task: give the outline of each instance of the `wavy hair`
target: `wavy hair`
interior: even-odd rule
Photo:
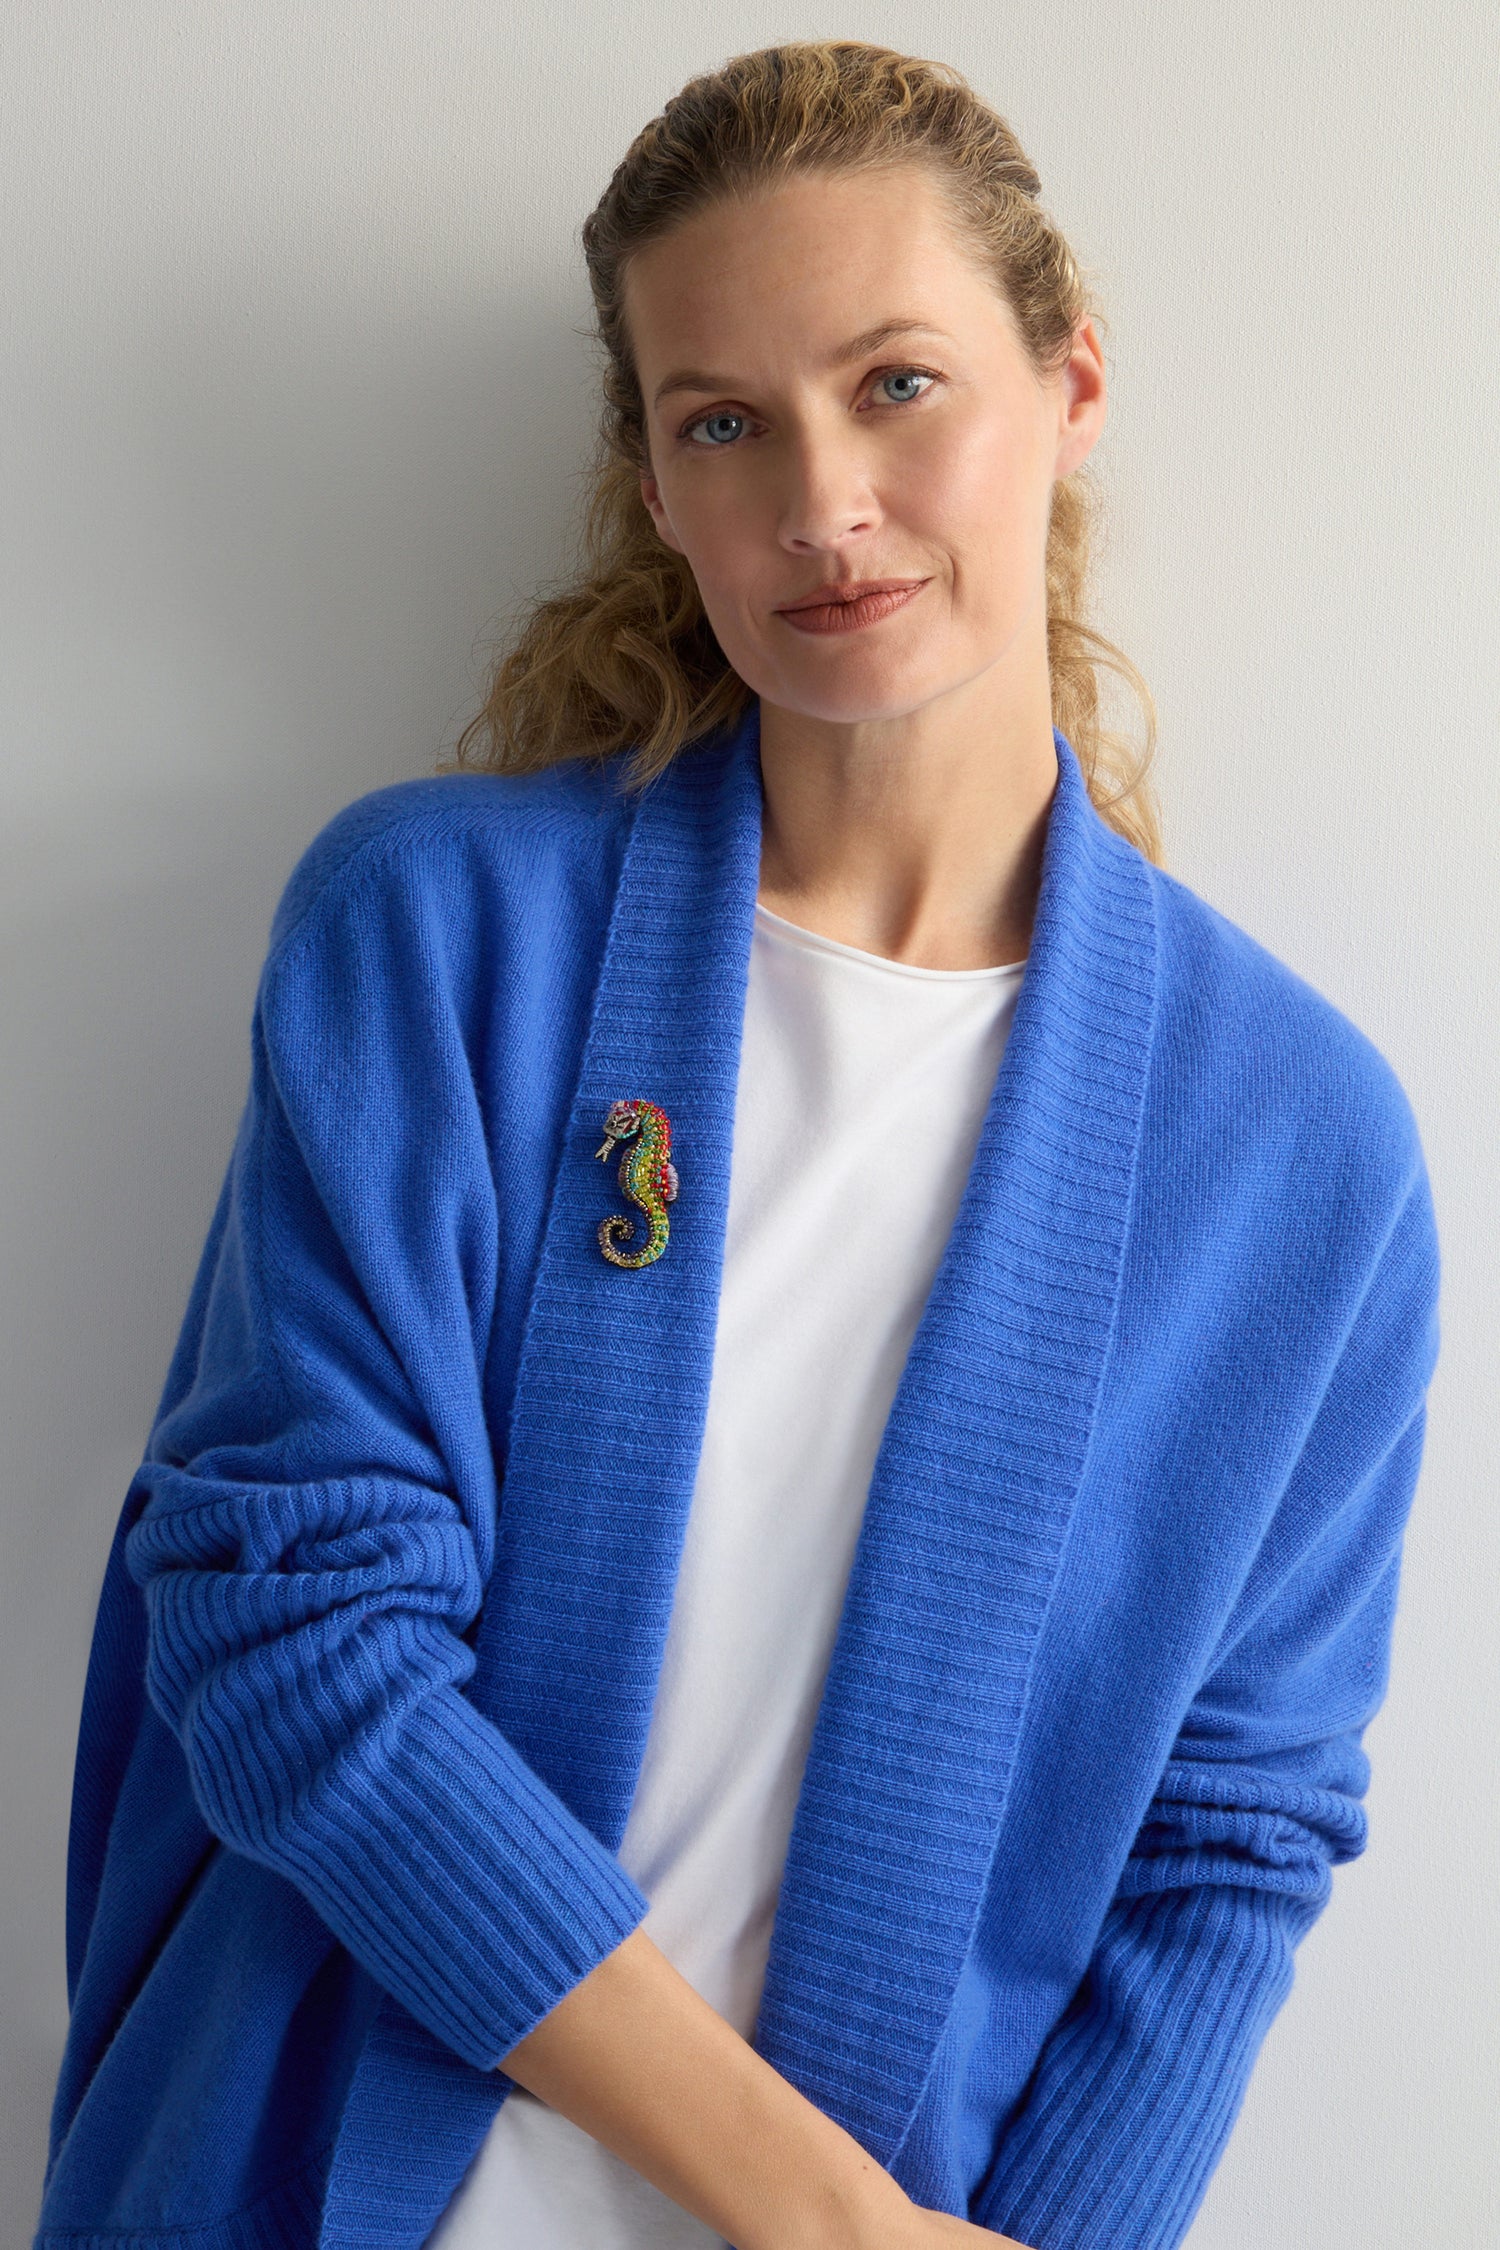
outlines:
[[[1010,127],[952,67],[859,41],[780,44],[742,55],[689,82],[635,138],[581,231],[603,359],[603,413],[575,578],[531,600],[514,640],[495,665],[483,707],[458,736],[456,764],[512,772],[629,749],[628,785],[644,785],[694,740],[738,717],[752,694],[718,648],[687,562],[659,538],[638,489],[647,454],[644,406],[624,315],[624,279],[630,256],[719,198],[769,188],[790,177],[920,162],[934,177],[1014,314],[1029,361],[1042,380],[1062,369],[1085,317],[1104,325],[1066,240],[1040,204],[1040,180]],[[1044,563],[1052,721],[1074,747],[1100,815],[1153,861],[1160,858],[1159,818],[1146,775],[1157,737],[1154,701],[1136,666],[1086,621],[1100,494],[1085,466],[1054,482]],[[1140,748],[1103,725],[1099,675],[1115,672],[1137,696],[1146,723]]]

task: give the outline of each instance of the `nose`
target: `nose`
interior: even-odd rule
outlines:
[[[804,434],[786,455],[786,480],[780,508],[779,541],[788,552],[802,554],[836,551],[877,528],[881,516],[861,448],[848,437],[827,430]]]

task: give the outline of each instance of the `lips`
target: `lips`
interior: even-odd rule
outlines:
[[[906,606],[928,581],[924,579],[890,579],[855,582],[819,590],[777,610],[790,626],[804,633],[821,634],[854,631],[874,623]]]

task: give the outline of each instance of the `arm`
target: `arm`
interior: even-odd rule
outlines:
[[[995,2235],[964,2220],[913,2205],[898,2184],[855,2139],[791,2086],[694,1990],[641,1929],[636,1931],[505,2059],[505,2071],[617,2154],[676,2202],[745,2250],[961,2250],[994,2250]]]
[[[222,1843],[293,1882],[352,1955],[427,2028],[467,2062],[487,2069],[645,1916],[648,1901],[624,1870],[463,1694],[475,1664],[470,1642],[493,1552],[498,1497],[481,1384],[499,1263],[499,1212],[454,995],[412,904],[383,884],[318,902],[267,964],[253,1020],[251,1081],[194,1336],[186,1340],[138,1476],[125,1558],[147,1604],[147,1690],[181,1743],[202,1818]]]
[[[127,1557],[149,1611],[149,1693],[183,1746],[201,1814],[220,1841],[294,1883],[352,1955],[427,2028],[476,2069],[501,2066],[681,2202],[752,2250],[922,2243],[921,2215],[861,2146],[785,2081],[683,1979],[639,1927],[648,1902],[621,1866],[464,1696],[497,1505],[481,1379],[497,1271],[499,1224],[487,1147],[440,950],[409,926],[410,908],[384,894],[313,912],[267,966],[254,1022],[252,1087],[211,1252],[140,1475]]]
[[[1425,1389],[1435,1351],[1436,1250],[1425,1180],[1419,1177],[1401,1213],[1269,1533],[1178,1739],[1127,1863],[1080,1990],[1046,2042],[1023,2098],[1002,2133],[973,2215],[1044,2250],[1176,2250],[1198,2208],[1238,2112],[1261,2041],[1292,1984],[1294,1950],[1329,1899],[1332,1867],[1364,1849],[1367,1764],[1360,1736],[1385,1695],[1403,1532],[1421,1456]]]
[[[503,2061],[507,2073],[613,2151],[677,2203],[738,2245],[793,2250],[804,2244],[831,2250],[903,2239],[879,2231],[882,2218],[910,2208],[900,2188],[855,2139],[797,2091],[688,1983],[641,1929],[636,1931]]]

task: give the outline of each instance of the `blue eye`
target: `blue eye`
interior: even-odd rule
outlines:
[[[879,378],[880,387],[915,386],[901,389],[893,398],[892,403],[907,403],[917,396],[922,395],[920,386],[925,386],[934,379],[918,369],[894,371]]]
[[[721,446],[731,442],[739,435],[745,424],[745,417],[732,412],[724,411],[710,415],[691,425],[688,433],[691,438],[693,431],[701,430],[708,433],[706,441],[709,445]]]

